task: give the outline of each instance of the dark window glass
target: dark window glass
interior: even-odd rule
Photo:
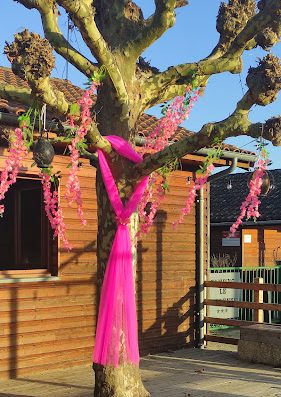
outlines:
[[[44,213],[43,202],[42,189],[40,180],[24,179],[19,178],[16,184],[12,185],[7,193],[4,201],[2,202],[5,206],[4,218],[0,218],[0,270],[17,270],[40,269],[47,269],[49,265],[48,263],[49,253],[49,225]]]

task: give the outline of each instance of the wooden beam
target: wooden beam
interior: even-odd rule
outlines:
[[[229,344],[234,345],[238,345],[238,343],[239,339],[232,338],[219,336],[211,335],[205,335],[204,339],[207,341],[221,343]]]
[[[281,304],[266,303],[248,302],[235,301],[219,300],[206,299],[204,302],[205,305],[212,306],[230,307],[241,308],[256,309],[276,311],[281,311]]]
[[[281,284],[256,284],[252,283],[236,282],[228,282],[210,281],[206,281],[204,284],[205,287],[212,288],[229,288],[233,289],[252,290],[256,291],[260,290],[267,291],[281,292]]]
[[[238,320],[232,319],[228,319],[209,317],[205,317],[204,322],[205,320],[205,323],[222,325],[233,326],[238,326],[236,327],[251,325],[257,324],[257,322],[252,321]]]

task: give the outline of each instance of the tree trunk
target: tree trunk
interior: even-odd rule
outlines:
[[[95,364],[94,363],[93,368],[95,372],[95,388],[94,397],[148,397],[151,395],[145,390],[140,376],[140,372],[138,367],[133,365],[127,364],[119,365],[117,368],[110,366],[107,367]]]
[[[95,373],[95,386],[94,397],[148,397],[151,395],[145,389],[142,383],[139,368],[140,367],[126,363],[116,367],[93,364],[93,368]],[[97,249],[97,287],[99,296],[107,262],[116,230],[115,216],[108,198],[102,179],[100,171],[98,166],[96,182],[98,210],[98,226]],[[131,185],[126,179],[124,171],[131,163],[121,158],[112,157],[112,170],[113,174],[119,169],[119,174],[114,176],[121,196],[122,200],[126,200],[130,194],[131,190]],[[138,225],[135,219],[133,221],[134,225]],[[109,133],[114,133],[113,127]],[[128,136],[127,130],[123,135]],[[108,119],[106,124],[108,128]]]

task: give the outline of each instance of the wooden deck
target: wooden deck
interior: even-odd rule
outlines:
[[[193,349],[186,349],[171,353],[165,353],[157,355],[152,355],[142,359],[141,365],[144,383],[153,397],[231,397],[235,396],[260,397],[281,397],[281,368],[274,368],[266,366],[248,364],[239,360],[234,346],[219,345],[210,343],[208,348],[203,350]],[[93,383],[93,378],[90,366],[81,366],[68,369],[46,372],[39,375],[30,376],[15,380],[0,382],[0,397],[42,397],[46,396],[55,397],[92,397]]]

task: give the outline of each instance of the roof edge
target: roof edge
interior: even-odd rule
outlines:
[[[242,222],[242,228],[243,226],[247,226],[270,225],[281,225],[281,220],[277,220],[259,221],[257,220],[256,222],[252,221],[250,221]],[[213,226],[231,226],[235,220],[232,222],[211,222],[210,224],[211,228]]]

